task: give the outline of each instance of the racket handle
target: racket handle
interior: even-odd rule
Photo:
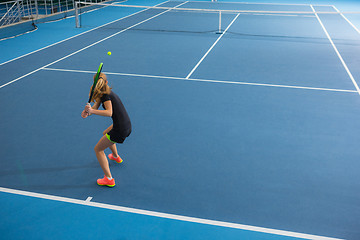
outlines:
[[[91,107],[91,104],[88,102],[86,105]],[[89,115],[90,115],[88,111],[87,113]]]

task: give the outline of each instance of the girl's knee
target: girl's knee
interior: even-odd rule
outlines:
[[[102,150],[102,148],[101,150],[97,144],[94,148],[94,150],[97,154],[97,152],[101,152]]]
[[[97,153],[102,152],[107,148],[109,147],[109,141],[106,136],[103,136],[96,145],[95,144],[94,151]]]

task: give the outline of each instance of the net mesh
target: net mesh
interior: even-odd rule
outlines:
[[[307,31],[313,27],[314,22],[318,25],[316,18],[320,15],[328,15],[339,16],[341,13],[329,6],[293,5],[281,5],[239,4],[221,4],[217,2],[177,2],[170,2],[152,7],[146,6],[127,5],[123,3],[114,2],[113,4],[79,2],[76,15],[77,23],[77,27],[90,28],[96,26],[99,20],[93,13],[96,11],[102,12],[96,16],[100,15],[107,19],[107,23],[101,28],[106,29],[151,32],[182,33],[203,33],[207,34],[214,33],[224,33],[226,28],[237,15],[242,16],[239,20],[242,24],[237,23],[225,32],[240,36],[259,37],[268,37],[277,38],[282,37],[298,39],[317,38],[325,38],[321,33],[321,36],[311,31]],[[285,32],[283,27],[281,31],[276,30],[277,26],[289,26],[293,29]],[[358,12],[346,12],[349,13],[360,13]]]

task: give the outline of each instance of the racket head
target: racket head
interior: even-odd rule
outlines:
[[[91,101],[91,99],[93,95],[95,87],[97,83],[101,72],[103,67],[103,63],[100,63],[99,67],[94,80],[91,90],[88,102],[89,104]]]

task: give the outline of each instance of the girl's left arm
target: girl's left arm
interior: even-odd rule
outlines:
[[[111,117],[112,115],[112,104],[110,100],[106,101],[104,103],[105,110],[98,110],[98,109],[100,105],[101,104],[96,102],[92,108],[90,107],[88,108],[88,112],[91,114],[93,114],[107,117]]]
[[[90,103],[86,105],[85,106],[85,107],[81,115],[83,118],[87,118],[86,117],[91,115],[91,112],[90,114],[89,109],[98,109],[100,105],[100,103],[99,102],[95,102],[93,106],[90,105]]]

